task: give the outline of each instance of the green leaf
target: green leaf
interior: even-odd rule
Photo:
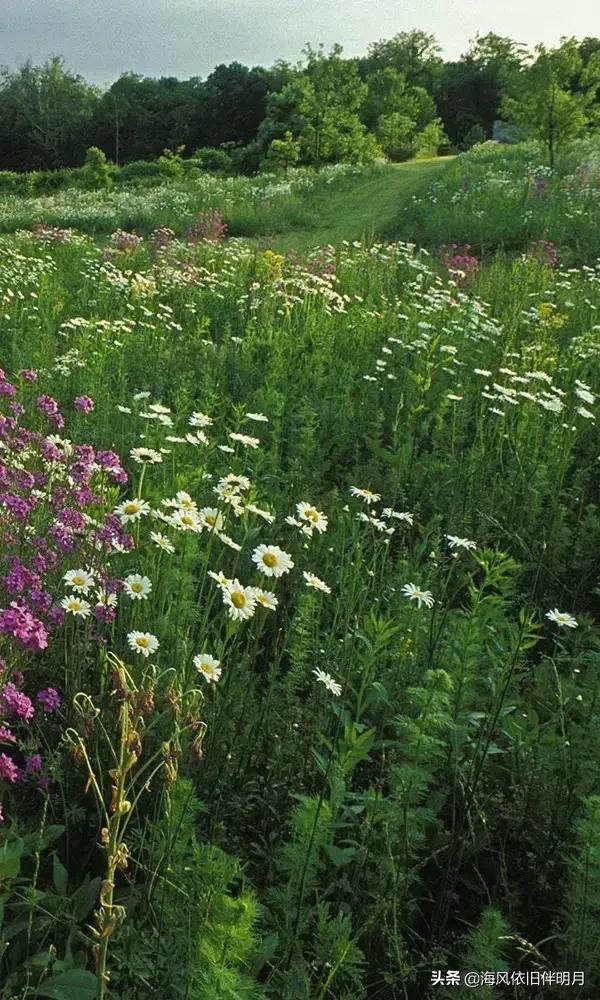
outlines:
[[[97,899],[102,879],[98,877],[90,881],[88,877],[80,887],[75,891],[71,897],[73,916],[78,920],[82,920],[89,914]]]
[[[24,843],[24,854],[29,855],[39,850],[43,850],[62,836],[66,828],[61,825],[49,825],[43,831],[41,835],[38,833],[27,834],[23,839]]]
[[[56,891],[62,896],[66,896],[67,892],[68,876],[68,872],[62,864],[56,853],[53,853],[53,881]]]
[[[326,845],[325,850],[331,861],[337,868],[349,863],[353,859],[357,852],[357,848],[340,848],[333,845]]]
[[[19,874],[20,866],[20,861],[23,854],[24,846],[24,841],[17,837],[4,844],[0,850],[0,880],[12,878]]]
[[[97,977],[87,970],[79,969],[72,969],[66,972],[62,972],[52,976],[40,985],[35,988],[35,996],[49,998],[53,1000],[94,1000],[97,989]]]

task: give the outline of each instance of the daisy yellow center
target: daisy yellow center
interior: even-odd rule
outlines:
[[[133,592],[140,593],[143,591],[143,584],[139,583],[140,582],[136,582],[130,585]]]
[[[200,664],[200,670],[206,674],[211,674],[212,672],[212,668],[209,663],[204,662]]]
[[[244,608],[247,602],[246,596],[243,591],[233,591],[231,594],[231,600],[234,606],[239,609]]]
[[[139,508],[137,504],[132,502],[127,504],[126,505],[124,509],[126,514],[132,514],[137,512]]]
[[[194,519],[189,515],[183,515],[181,519],[183,523],[187,525],[191,525],[194,523]]]
[[[205,519],[207,523],[211,526],[213,526],[216,524],[217,520],[216,516],[212,515],[206,515]]]
[[[267,567],[271,568],[276,566],[278,561],[276,555],[268,552],[262,555],[262,560]]]
[[[307,508],[305,511],[305,516],[309,519],[315,522],[319,521],[319,512],[314,508]]]
[[[136,644],[142,648],[148,648],[149,646],[149,640],[145,637],[141,636],[136,638]]]
[[[77,586],[79,586],[85,584],[85,578],[79,575],[72,577],[72,583]]]
[[[75,611],[80,609],[81,605],[79,601],[75,600],[71,600],[69,604],[70,609]]]

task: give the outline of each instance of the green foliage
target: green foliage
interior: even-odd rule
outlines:
[[[583,815],[578,824],[575,846],[568,860],[569,874],[564,935],[565,958],[577,969],[585,969],[587,985],[595,989],[600,981],[600,951],[597,928],[600,917],[600,797],[591,795],[583,803]]]
[[[514,79],[514,95],[507,94],[504,103],[504,112],[511,121],[527,130],[529,134],[542,142],[547,149],[550,167],[554,169],[557,153],[564,145],[580,135],[591,119],[592,111],[600,81],[600,76],[591,71],[586,78],[586,86],[578,92],[571,91],[571,80],[582,71],[582,61],[575,39],[566,39],[558,48],[548,50],[542,44],[536,47],[536,61]]]
[[[86,157],[83,172],[84,183],[87,188],[94,190],[108,189],[112,183],[112,173],[111,166],[107,160],[105,153],[97,147],[89,147],[86,152]]]
[[[496,908],[490,906],[483,910],[478,924],[466,937],[463,948],[455,961],[456,967],[464,971],[491,972],[507,971],[508,967],[505,957],[509,935],[508,924]],[[472,995],[472,988],[462,985],[442,992],[442,996],[447,1000],[455,996],[460,1000],[468,1000]],[[485,1000],[491,1000],[497,993],[494,987],[482,985],[477,988],[477,993]]]
[[[186,145],[181,145],[175,150],[165,148],[157,160],[158,169],[161,176],[170,180],[181,180],[184,175],[184,163],[182,158],[182,154]]]
[[[294,138],[291,132],[288,129],[284,134],[283,139],[273,139],[270,144],[268,152],[264,162],[264,169],[284,169],[286,172],[288,168],[296,165],[300,159],[300,145]]]

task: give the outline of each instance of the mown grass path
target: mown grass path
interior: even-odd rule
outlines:
[[[414,194],[419,194],[438,178],[454,157],[438,157],[429,159],[385,166],[368,178],[360,177],[351,185],[345,185],[342,190],[333,186],[331,191],[311,200],[311,209],[314,213],[315,223],[307,228],[291,229],[273,239],[273,248],[284,251],[324,243],[336,244],[344,240],[350,241],[373,235],[411,240],[411,233],[402,231],[401,215],[403,208]]]

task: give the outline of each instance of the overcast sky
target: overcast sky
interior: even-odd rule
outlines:
[[[127,70],[149,75],[206,76],[216,64],[236,60],[249,65],[270,65],[279,57],[295,63],[306,41],[314,44],[340,42],[349,56],[364,53],[369,42],[417,27],[437,35],[446,58],[456,58],[475,34],[493,31],[532,45],[538,41],[555,44],[562,35],[600,35],[600,0],[0,0],[0,63],[13,67],[28,59],[43,61],[50,55],[63,55],[69,67],[96,83],[107,84]]]

